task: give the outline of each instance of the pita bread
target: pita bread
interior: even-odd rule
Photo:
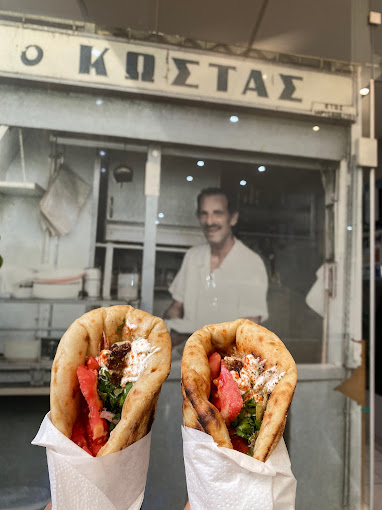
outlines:
[[[288,410],[291,403],[297,381],[297,371],[295,362],[283,343],[277,336],[265,328],[246,319],[238,319],[234,321],[209,325],[195,332],[187,341],[183,353],[181,369],[182,376],[183,416],[184,425],[210,434],[218,445],[233,449],[226,424],[219,411],[209,400],[211,386],[210,371],[208,359],[216,350],[223,356],[235,353],[239,355],[251,354],[266,360],[265,370],[277,364],[278,370],[285,373],[274,389],[268,401],[259,434],[255,444],[253,457],[263,462],[266,461],[282,436],[284,429]]]
[[[88,356],[97,357],[100,351],[103,332],[109,340],[110,345],[117,341],[125,340],[142,336],[148,339],[153,347],[161,348],[151,356],[143,373],[128,394],[123,406],[121,420],[111,433],[107,442],[99,452],[97,457],[122,450],[142,438],[150,431],[154,418],[158,399],[162,384],[170,373],[171,359],[171,339],[163,320],[127,305],[122,305],[92,310],[73,322],[60,341],[52,367],[50,402],[52,423],[66,436],[70,438],[79,408],[80,390],[76,372],[79,365],[84,364]],[[137,326],[132,332],[129,328],[128,324]]]

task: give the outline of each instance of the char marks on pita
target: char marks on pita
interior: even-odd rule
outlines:
[[[265,371],[275,366],[283,375],[272,391],[267,402],[261,425],[253,449],[253,457],[263,462],[267,460],[281,438],[285,427],[287,413],[292,400],[297,380],[297,370],[295,362],[283,343],[276,335],[265,328],[246,319],[239,319],[235,321],[209,325],[195,332],[187,341],[184,350],[182,360],[182,369],[183,419],[184,425],[210,434],[219,446],[233,448],[227,426],[220,412],[209,400],[211,389],[211,374],[208,359],[215,351],[224,356],[228,356],[228,370],[239,371],[242,357],[251,354],[255,357],[265,361]]]

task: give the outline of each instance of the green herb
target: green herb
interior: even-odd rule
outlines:
[[[111,378],[109,373],[105,368],[100,368],[98,375],[98,393],[100,397],[103,402],[105,408],[109,411],[117,415],[121,413],[123,405],[130,390],[133,385],[131,381],[123,388],[112,383]]]
[[[248,412],[251,414],[255,414],[256,412],[256,402],[254,398],[250,398],[252,399],[249,399],[244,402],[244,406],[247,412]]]
[[[251,417],[245,417],[236,428],[236,434],[246,439],[248,439],[254,434],[255,430],[255,424]]]
[[[121,414],[117,413],[109,424],[110,432],[114,429],[120,420],[121,418]]]
[[[235,429],[237,435],[246,439],[250,442],[251,437],[260,429],[261,424],[261,420],[256,419],[256,401],[252,398],[245,401],[244,405],[236,419],[232,422],[231,426]]]
[[[120,334],[122,333],[122,330],[125,324],[126,320],[125,317],[122,322],[117,328],[117,333]]]
[[[239,414],[236,419],[232,422],[231,426],[235,429],[247,415],[247,414],[244,408],[242,408]]]

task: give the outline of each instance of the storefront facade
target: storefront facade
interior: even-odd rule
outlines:
[[[335,389],[360,362],[362,257],[361,201],[362,177],[357,151],[361,134],[357,68],[341,63],[291,58],[288,63],[274,55],[271,60],[256,60],[239,56],[144,42],[106,39],[98,35],[77,33],[73,30],[3,23],[0,29],[5,44],[0,51],[0,124],[13,127],[4,138],[20,127],[25,135],[25,163],[10,158],[9,166],[1,168],[1,182],[21,182],[23,165],[29,179],[46,189],[51,171],[62,159],[93,188],[73,230],[62,238],[47,237],[39,228],[38,199],[3,194],[1,208],[6,220],[1,242],[4,260],[28,257],[31,265],[44,261],[61,267],[100,266],[103,272],[102,305],[116,298],[117,273],[134,272],[140,273],[139,307],[161,316],[170,299],[168,288],[187,248],[203,240],[194,212],[196,194],[205,186],[222,186],[236,193],[241,217],[237,235],[264,258],[269,276],[269,317],[264,325],[279,335],[297,360],[299,379],[285,435],[298,488],[296,508],[360,508],[361,493],[361,407]],[[180,429],[181,420],[180,361],[174,358],[172,372],[162,391],[153,434],[151,463],[144,509],[179,508],[186,500]],[[40,330],[65,328],[87,305],[72,303],[69,313],[60,305],[29,302],[28,322],[38,317]],[[7,329],[9,317],[17,316],[17,302],[3,300],[2,322]],[[305,301],[320,269],[318,301]],[[125,164],[131,171],[131,180],[119,181],[115,170]],[[2,380],[2,395],[9,395],[8,387],[17,387],[17,377],[10,383]],[[41,383],[50,378],[47,370]]]

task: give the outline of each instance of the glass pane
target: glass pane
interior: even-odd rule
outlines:
[[[262,324],[280,337],[287,346],[297,363],[313,363],[320,362],[322,337],[322,319],[324,290],[322,280],[317,285],[322,285],[320,289],[313,289],[309,306],[306,298],[316,280],[316,272],[324,260],[324,194],[320,173],[314,171],[278,166],[266,166],[264,172],[262,166],[239,165],[234,175],[228,168],[224,169],[222,184],[223,188],[234,190],[239,207],[238,235],[245,244],[261,256],[267,268],[269,281],[268,296],[268,317]]]
[[[200,246],[200,252],[193,251],[165,297],[162,285],[161,303],[174,300],[183,305],[181,312],[174,316],[172,309],[167,312],[169,325],[175,338],[177,332],[186,337],[204,324],[227,321],[243,316],[256,319],[260,316],[260,322],[282,339],[298,363],[317,363],[321,361],[324,293],[323,278],[325,215],[325,195],[320,172],[312,170],[271,165],[263,166],[238,161],[200,160],[196,158],[162,156],[161,193],[159,203],[158,243],[169,241],[164,234],[165,229],[171,227],[173,243],[183,247]],[[237,223],[232,228],[235,249],[219,260],[216,268],[210,254],[213,241],[201,227],[202,217],[196,215],[198,192],[207,187],[219,187],[229,194],[238,213]],[[166,261],[167,255],[157,259],[157,272],[162,271],[165,265],[171,265],[172,271],[179,269],[181,257],[177,257],[178,264]],[[218,218],[209,228],[221,231],[222,221]],[[156,302],[161,298],[156,293]]]

